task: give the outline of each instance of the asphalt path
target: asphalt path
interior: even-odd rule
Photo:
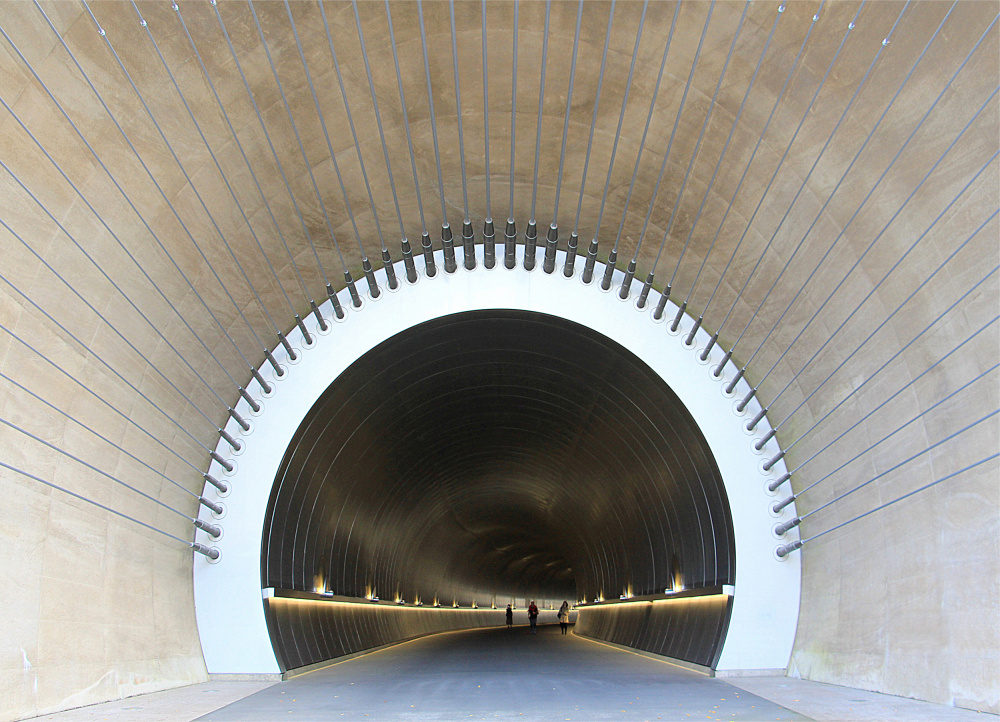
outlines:
[[[342,720],[516,720],[520,721],[589,720],[805,720],[809,718],[719,680],[671,664],[623,651],[570,634],[561,636],[558,626],[542,626],[534,636],[526,628],[474,630],[429,636],[346,661],[276,684],[198,719],[208,722],[226,722]]]

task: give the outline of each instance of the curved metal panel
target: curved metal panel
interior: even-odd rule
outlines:
[[[628,603],[594,607],[580,610],[575,629],[577,634],[650,652],[714,669],[718,661],[730,617],[732,598],[728,595],[721,595],[647,603]]]
[[[681,575],[687,589],[732,584],[735,577],[732,522],[724,486],[708,445],[689,412],[662,379],[628,350],[600,334],[572,322],[532,312],[497,310],[455,314],[416,326],[381,343],[345,370],[317,401],[294,434],[275,478],[263,533],[261,568],[263,586],[308,591],[323,589],[342,595],[471,604],[533,597],[548,603],[661,592]],[[298,640],[289,660],[331,656],[382,643],[397,633],[373,626],[397,620],[366,616],[350,626],[351,641],[313,617],[288,613],[279,626],[287,630],[274,643],[290,650],[285,634]],[[643,643],[645,631],[621,632]],[[335,644],[317,639],[332,633],[340,638]]]
[[[333,602],[291,592],[286,596],[265,598],[263,602],[268,626],[281,672],[304,667],[338,657],[439,632],[505,625],[505,612],[501,609],[473,609],[397,607],[393,605]],[[555,611],[543,610],[539,618],[540,623],[556,623]],[[526,611],[520,609],[516,614],[515,622],[522,625],[527,623]]]

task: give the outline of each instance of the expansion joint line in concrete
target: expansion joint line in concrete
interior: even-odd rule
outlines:
[[[771,247],[792,210],[840,128],[843,122],[848,115],[867,80],[882,56],[883,49],[887,46],[889,38],[908,8],[910,0],[908,0],[898,15],[889,33],[878,48],[861,79],[855,84],[855,88],[834,126],[785,210],[766,245],[766,249]],[[770,298],[772,293],[789,268],[803,246],[809,234],[808,229],[783,263],[781,269],[751,315],[744,329],[731,348],[733,350],[756,319]],[[784,317],[783,313],[772,328],[761,340],[757,348],[742,365],[746,367],[752,364],[760,350],[764,348],[773,331]],[[848,32],[853,30],[861,10],[860,6],[858,12],[848,26]],[[811,280],[811,275],[800,287],[800,291],[806,287]],[[741,411],[745,408],[745,404],[737,407]],[[731,393],[733,386],[726,390]],[[842,46],[847,38],[846,34]]]
[[[0,32],[18,57],[23,63],[90,153],[127,204],[168,259],[187,284],[189,288],[205,309],[209,316],[236,352],[242,356],[239,347],[200,293],[169,252],[143,215],[93,147],[21,51],[1,26]],[[209,352],[211,356],[219,365],[234,384],[238,385],[226,368],[213,353]],[[204,347],[204,343],[178,312],[178,315]],[[164,297],[176,314],[176,308]],[[104,223],[102,218],[95,210],[95,215]],[[149,276],[143,271],[144,276]]]
[[[949,10],[940,23],[934,33],[925,45],[924,49],[913,64],[894,94],[877,120],[868,133],[864,141],[857,151],[831,192],[815,216],[796,248],[796,252],[818,223],[824,212],[869,143],[877,130],[907,83],[936,37],[945,24],[956,4],[958,0],[955,0]],[[761,350],[764,346],[766,342],[778,327],[786,314],[795,304],[800,295],[810,286],[813,277],[819,270],[842,238],[847,228],[857,215],[864,203],[863,201],[847,223],[841,230],[809,274],[778,319],[773,325],[745,365],[749,366],[752,362],[754,358]],[[844,281],[861,261],[875,242],[881,236],[879,235],[862,255],[857,259],[855,263],[845,276],[843,280],[837,285],[824,302],[819,305],[811,318],[804,324],[795,337],[786,347],[768,370],[755,385],[751,391],[755,393],[760,384],[764,382],[785,356],[797,342],[815,319],[825,307],[830,298],[837,292]],[[886,38],[891,38],[892,33],[902,16],[906,8],[904,7]],[[881,49],[885,47],[884,43],[869,68],[869,73],[874,66],[876,61],[881,53]],[[739,407],[742,410],[746,405],[742,401]],[[863,78],[858,87],[859,90],[864,81]],[[854,97],[853,96],[849,105],[853,103]],[[824,342],[823,347],[830,341]],[[900,258],[900,262],[905,255],[905,254]],[[871,191],[865,200],[870,196]],[[788,210],[791,211],[791,205]],[[896,158],[900,155],[897,153]]]
[[[249,173],[255,188],[267,212],[269,218],[284,248],[290,264],[298,280],[305,299],[312,304],[312,299],[298,266],[285,238],[280,225],[275,217],[269,201],[261,186],[258,178],[221,99],[216,89],[215,84],[189,31],[179,7],[175,5],[175,13],[205,80],[225,122],[231,138],[239,151],[241,158]],[[296,315],[296,307],[292,302],[263,246],[257,245],[261,255],[267,262],[277,286],[283,294],[292,316]],[[279,331],[279,337],[289,354],[293,360],[296,356]],[[255,240],[259,240],[255,234]],[[343,316],[341,311],[338,315]]]
[[[642,157],[660,89],[667,60],[675,31],[681,3],[676,3],[668,35],[650,102],[625,201],[623,207],[621,218],[611,254],[616,258],[622,233],[627,219],[629,206],[641,163]],[[634,276],[638,254],[641,247],[641,233],[633,256],[628,266],[618,297],[628,299],[628,290]],[[602,282],[602,289],[609,290],[614,271],[614,266],[609,264]],[[650,201],[650,210],[655,204],[657,186]],[[735,38],[732,46],[735,47]]]
[[[6,469],[92,505],[110,513],[135,523],[145,528],[163,535],[181,543],[187,546],[196,552],[214,560],[220,558],[220,553],[217,548],[186,540],[106,505],[100,503],[36,475],[0,460],[0,467]]]
[[[395,72],[400,99],[404,129],[406,136],[413,181],[413,186],[420,218],[422,237],[422,250],[424,254],[425,266],[428,276],[434,276],[434,261],[432,248],[427,229],[417,169],[407,106],[405,96],[389,1],[385,0],[385,7],[390,43],[392,49]],[[409,283],[415,283],[418,278],[410,244],[404,230],[401,226],[401,244],[406,278]],[[487,189],[490,182],[487,176]]]
[[[727,137],[712,173],[685,242],[685,248],[689,244],[711,192],[720,169],[745,108],[746,103],[749,98],[781,17],[784,12],[777,12],[762,50]],[[675,332],[700,280],[707,261],[713,251],[718,234],[715,234],[704,255],[698,270],[671,326],[671,330]],[[685,343],[690,346],[703,320],[703,313],[692,326]],[[652,204],[645,221],[647,223],[652,211]],[[652,274],[647,280],[648,285],[652,283]],[[741,20],[741,30],[743,25]]]
[[[914,189],[897,209],[882,229],[873,239],[862,254],[857,257],[854,263],[834,289],[820,305],[814,313],[812,318],[805,324],[798,334],[786,348],[769,370],[757,383],[740,403],[737,408],[741,411],[745,406],[747,401],[755,394],[758,387],[767,378],[769,374],[796,342],[805,330],[819,314],[830,300],[837,292],[853,271],[860,265],[862,261],[894,221],[931,176],[943,160],[982,112],[988,104],[988,100],[980,109],[967,123],[927,172]],[[819,269],[861,211],[909,144],[944,94],[944,89],[925,113],[907,138],[895,154],[888,165],[840,231],[826,252],[821,258],[785,310],[777,320],[758,348],[743,367],[748,367],[771,334],[780,324],[785,315],[794,305],[795,301],[810,283],[813,276]],[[846,177],[851,168],[864,149],[874,132],[892,105],[895,98],[904,86],[900,85],[899,89],[873,128],[865,142],[858,151],[851,163],[816,216],[795,250],[797,251],[818,221],[829,202]],[[836,334],[835,331],[814,354],[812,358],[805,363],[799,373],[809,365],[819,354]],[[794,382],[798,375],[797,372],[774,398],[775,400]],[[971,184],[971,180],[955,197],[946,208],[950,208]],[[912,245],[895,263],[893,270],[912,249]],[[979,176],[985,168],[985,166],[974,176],[973,180]],[[945,213],[943,212],[937,217],[939,218]],[[911,73],[916,66],[914,63]],[[785,267],[790,263],[791,257]]]
[[[995,153],[966,184],[898,259],[855,307],[852,311],[827,338],[786,385],[772,398],[772,403],[779,398],[804,369],[810,365],[864,305],[881,287],[884,282],[890,277],[903,261],[908,256],[973,184],[986,169],[996,158],[999,153]],[[922,281],[917,290],[924,288],[947,264],[965,248],[1000,211],[994,211],[979,227],[951,252],[947,258],[932,272]],[[815,319],[819,312],[832,298],[860,262],[861,258],[852,266],[810,319],[807,325]],[[856,348],[855,353],[887,323],[902,307],[907,302],[913,298],[913,291],[904,302],[867,337],[863,343]],[[822,385],[821,383],[804,401],[800,403],[777,424],[773,426],[773,431],[778,431],[785,422],[801,409],[804,404]],[[737,406],[738,410],[744,408],[755,393],[759,382]],[[870,250],[892,222],[892,218],[866,249],[862,257]],[[816,422],[799,436],[797,440],[802,438],[821,422]],[[769,470],[775,461],[771,460],[764,465],[764,471]],[[844,366],[847,360],[835,367],[834,374]],[[857,390],[852,390],[848,395],[852,395]],[[752,431],[752,426],[747,428]],[[758,450],[764,447],[760,445]]]
[[[799,62],[809,42],[816,24],[815,20],[827,0],[822,0],[817,14],[808,29],[796,55],[791,64],[766,121],[758,136],[757,140],[734,191],[726,207],[710,245],[714,245],[735,203],[778,108],[784,98],[790,82],[799,66]],[[706,316],[741,247],[746,234],[744,231],[734,248],[708,300],[703,307],[700,317]],[[708,360],[710,352],[718,340],[721,329],[732,312],[732,308],[699,356],[702,363]],[[654,262],[653,268],[643,289],[643,294],[648,293],[648,288],[651,284],[655,269],[663,249],[662,244]],[[678,112],[667,153],[660,171],[662,177],[680,116]],[[785,11],[785,4],[778,6],[775,24]],[[716,377],[720,375],[721,370],[716,370]],[[640,300],[646,298],[641,294]]]
[[[352,5],[368,81],[371,99],[382,148],[384,160],[400,231],[400,238],[405,240],[405,230],[388,152],[379,106],[372,77],[365,40],[356,1]],[[378,220],[376,208],[368,186],[370,203],[376,223],[376,229],[380,240],[383,265],[390,290],[395,290],[399,285],[388,249],[385,243]],[[364,177],[367,185],[367,173],[363,172]],[[348,198],[344,192],[344,199],[346,204]],[[358,151],[359,161],[361,156],[359,147]],[[362,160],[360,165],[364,170],[364,164]],[[353,130],[353,118],[350,123]]]
[[[876,507],[807,538],[776,547],[775,554],[780,558],[785,558],[791,552],[801,548],[806,544],[861,519],[883,510],[888,507],[978,467],[1000,457],[1000,453],[995,453],[987,457],[933,481]]]
[[[190,241],[212,274],[219,288],[221,288],[261,349],[266,347],[245,315],[242,308],[232,295],[194,235],[183,221],[176,209],[121,126],[105,101],[88,76],[75,56],[46,15],[46,20],[73,62],[142,165],[147,175],[169,207]],[[83,0],[83,4],[117,66],[143,108],[152,125],[180,171],[219,238],[228,246],[224,234],[177,154],[162,129],[157,119],[122,62],[106,33],[91,11],[88,4]],[[239,354],[250,368],[252,373],[256,371],[255,367],[243,353],[241,349],[237,348]],[[35,0],[36,7],[45,15],[37,1]]]
[[[369,270],[369,264],[362,245],[361,236],[356,223],[352,205],[347,196],[345,186],[337,159],[332,147],[324,113],[322,111],[301,43],[290,5],[286,1],[285,8],[296,46],[317,115],[345,203],[345,208],[352,226],[362,260],[364,272]],[[328,230],[332,237],[345,272],[347,268],[341,251],[336,241],[325,205],[323,203],[310,168],[310,176],[314,186],[314,191],[320,199],[321,207]],[[385,247],[377,214],[373,201],[371,205],[378,235],[384,249]],[[340,81],[338,61],[331,40],[329,49]],[[368,184],[367,172],[359,151],[358,155],[363,177],[367,188]],[[350,126],[353,132],[353,120],[345,95],[344,100]],[[309,166],[304,150],[300,143],[304,163]],[[373,298],[378,296],[376,284],[373,290]],[[274,75],[276,82],[280,82],[275,71]],[[321,324],[322,330],[326,331],[326,326]]]
[[[582,279],[586,285],[592,281],[598,252],[600,229],[604,213],[622,129],[625,113],[634,75],[643,30],[647,13],[649,0],[644,0],[625,86],[615,134],[610,156],[607,173],[595,226],[594,234],[589,247]],[[608,289],[607,280],[614,271],[614,251],[606,266],[605,279],[601,282],[604,290]]]
[[[777,480],[769,483],[769,490],[773,492],[792,475],[814,460],[852,431],[871,417],[933,370],[976,338],[1000,319],[1000,314],[992,318],[904,385],[831,440]],[[761,467],[768,471],[778,461],[807,434],[820,425],[834,413],[848,400],[892,362],[894,358],[884,364],[828,411],[812,426],[786,446],[776,457],[772,457]]]
[[[425,80],[430,118],[441,210],[441,239],[443,248],[444,266],[446,273],[454,273],[457,268],[455,259],[453,235],[448,221],[439,142],[429,60],[427,39],[423,11],[422,0],[417,0],[417,9],[425,75]]]
[[[279,76],[268,44],[252,1],[247,0],[247,4],[277,90],[281,99],[284,110],[315,194],[329,234],[344,272],[345,280],[352,279],[330,221],[329,215],[316,181],[314,172],[305,150],[298,127],[290,108],[284,88]],[[330,287],[330,282],[315,244],[303,217],[298,203],[294,201],[294,195],[283,169],[280,170],[289,195],[293,199],[293,203],[315,261],[325,284]],[[359,242],[359,248],[363,262],[367,265],[367,258]],[[213,2],[220,25],[222,21],[215,2]],[[373,295],[377,295],[377,286],[372,289]],[[373,284],[373,278],[369,276],[369,285]]]

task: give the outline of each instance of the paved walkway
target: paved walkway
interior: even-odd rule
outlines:
[[[715,679],[685,669],[618,650],[571,635],[561,636],[558,626],[544,626],[534,636],[522,628],[450,633],[423,638],[296,678],[257,693],[203,717],[204,722],[247,722],[259,720],[503,720],[537,721],[564,720],[655,720],[659,719],[802,720],[807,718]]]
[[[991,718],[971,712],[862,691],[784,678],[721,680],[571,635],[561,636],[557,627],[541,627],[537,636],[528,635],[526,628],[457,632],[424,638],[350,660],[281,683],[213,682],[60,713],[41,718],[50,722],[191,722],[229,722],[343,720],[685,720],[828,720],[868,722],[890,720],[982,720]]]

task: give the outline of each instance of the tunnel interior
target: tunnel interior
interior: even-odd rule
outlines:
[[[733,524],[724,485],[710,448],[691,415],[668,385],[630,351],[595,331],[566,320],[534,312],[493,310],[454,314],[417,325],[386,340],[358,359],[327,388],[298,427],[273,482],[262,539],[262,586],[430,606],[491,607],[537,599],[541,605],[600,601],[735,583]],[[269,620],[276,649],[280,644],[273,608]]]

